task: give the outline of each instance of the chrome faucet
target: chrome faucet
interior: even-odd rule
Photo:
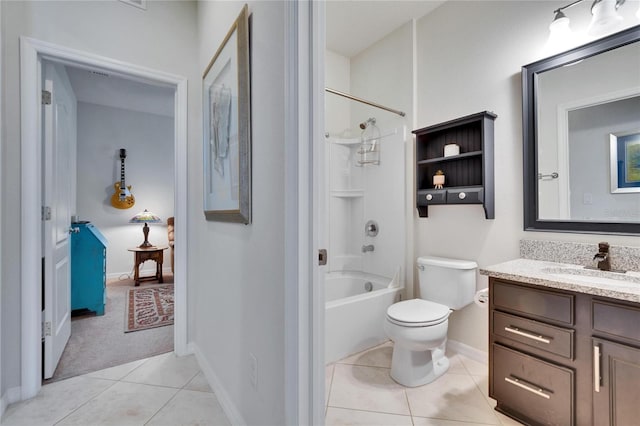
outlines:
[[[373,244],[369,244],[371,245],[363,245],[362,248],[362,252],[364,253],[369,252],[373,252],[374,250],[375,249]]]
[[[610,246],[607,242],[602,242],[598,244],[598,253],[594,255],[593,259],[598,261],[597,266],[598,269],[604,271],[611,271],[611,266],[609,250]]]

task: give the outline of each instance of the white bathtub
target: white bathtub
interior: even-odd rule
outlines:
[[[388,338],[384,332],[383,325],[387,308],[400,299],[399,272],[394,279],[358,272],[333,272],[325,275],[325,300],[326,304],[325,319],[325,363],[329,364],[353,354],[385,342]],[[371,292],[366,290],[365,286],[370,281],[372,288]]]

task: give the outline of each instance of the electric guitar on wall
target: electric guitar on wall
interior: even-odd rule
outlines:
[[[126,149],[120,149],[121,173],[121,178],[119,182],[114,183],[114,189],[115,191],[111,198],[111,205],[116,208],[121,209],[127,209],[132,207],[135,203],[135,199],[133,195],[130,191],[132,186],[126,186],[125,181],[125,167]]]

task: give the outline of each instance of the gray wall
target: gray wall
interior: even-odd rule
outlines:
[[[128,224],[129,219],[145,209],[155,213],[162,219],[163,223],[150,225],[149,241],[155,245],[167,245],[166,219],[174,214],[174,130],[173,117],[164,116],[87,103],[78,102],[78,122],[77,213],[80,219],[91,221],[105,236],[109,243],[107,251],[107,273],[109,277],[117,277],[123,274],[131,273],[133,265],[133,254],[126,249],[137,246],[143,242],[142,224]],[[135,198],[135,205],[129,209],[117,209],[111,206],[110,199],[114,192],[113,184],[120,181],[119,148],[126,148],[125,180]],[[145,262],[146,269],[156,268],[152,262]],[[170,267],[169,261],[163,267]]]

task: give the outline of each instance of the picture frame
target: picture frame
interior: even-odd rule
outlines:
[[[248,7],[246,3],[203,73],[203,114],[204,212],[206,220],[251,224],[251,150],[250,57]]]
[[[640,129],[638,131],[610,134],[610,165],[611,187],[611,193],[633,193],[640,192]]]

